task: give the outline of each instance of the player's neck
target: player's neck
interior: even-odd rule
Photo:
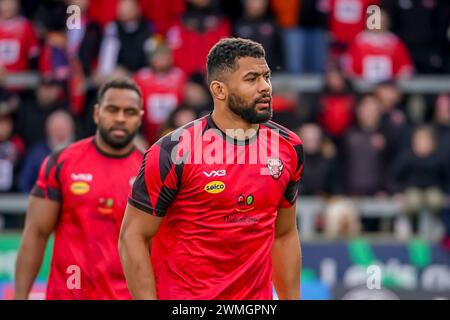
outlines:
[[[130,154],[134,147],[133,143],[131,143],[124,147],[125,148],[117,149],[113,148],[106,143],[101,137],[99,133],[97,132],[94,139],[95,144],[98,149],[103,155],[113,157],[122,157],[127,155]]]
[[[252,132],[254,136],[254,129],[256,132],[259,128],[259,124],[252,124],[245,121],[242,118],[230,111],[222,110],[219,111],[216,107],[211,115],[212,119],[215,124],[222,132],[229,133],[230,131],[235,133],[231,138],[238,140],[244,140],[251,139],[253,136],[248,136],[248,132]],[[247,131],[252,128],[253,130]]]

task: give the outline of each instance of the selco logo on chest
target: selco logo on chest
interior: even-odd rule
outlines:
[[[84,182],[75,182],[71,184],[70,189],[73,194],[78,195],[82,195],[88,193],[90,190],[90,186],[88,183]]]
[[[223,192],[225,189],[225,184],[221,181],[212,181],[205,185],[205,186],[204,190],[209,193],[215,194]]]

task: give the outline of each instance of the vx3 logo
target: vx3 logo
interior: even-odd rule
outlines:
[[[214,170],[210,172],[209,173],[205,171],[203,173],[205,176],[210,177],[218,177],[225,176],[226,174],[226,170]]]

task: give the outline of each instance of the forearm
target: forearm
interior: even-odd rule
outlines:
[[[119,251],[128,288],[133,298],[137,300],[155,300],[157,299],[155,282],[153,268],[151,263],[149,241],[133,236],[121,236],[119,243]]]
[[[48,240],[48,236],[37,234],[39,233],[25,229],[17,258],[15,274],[15,282],[14,299],[21,299],[19,300],[27,299],[30,291],[41,266],[46,245]]]
[[[281,237],[275,238],[272,253],[273,275],[273,280],[279,299],[284,300],[295,300],[300,299],[300,284],[301,262],[301,250],[300,243],[297,231],[296,230]]]

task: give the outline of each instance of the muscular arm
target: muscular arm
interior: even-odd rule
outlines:
[[[54,201],[33,196],[30,197],[25,224],[17,259],[15,274],[15,282],[14,299],[27,299],[32,286],[41,266],[44,253],[47,242],[50,235],[53,231],[57,222],[60,205],[59,202]]]
[[[156,233],[160,225],[162,218],[150,215],[128,204],[126,210],[122,224],[119,240],[119,252],[128,287],[133,299],[144,300],[152,300],[157,299],[156,292],[156,288],[153,270],[150,257],[151,239]]]
[[[301,251],[300,242],[297,229],[296,220],[296,205],[289,208],[279,208],[275,228],[275,238],[272,251],[273,277],[274,285],[278,295],[279,299],[283,300],[300,299],[300,283],[301,261]]]

